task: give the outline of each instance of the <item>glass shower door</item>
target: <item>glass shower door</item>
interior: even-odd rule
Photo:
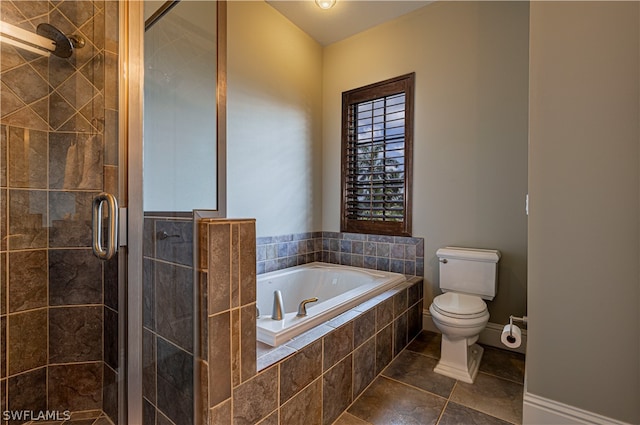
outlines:
[[[122,319],[121,286],[118,278],[120,266],[117,254],[109,260],[98,259],[92,252],[92,201],[101,192],[119,193],[118,133],[119,17],[117,1],[3,1],[0,18],[3,22],[32,34],[39,33],[38,24],[47,23],[76,40],[76,48],[69,58],[59,57],[38,47],[30,48],[5,38],[4,29],[0,55],[1,144],[0,197],[0,424],[73,418],[100,418],[101,423],[119,423],[124,385],[120,352],[119,323]]]

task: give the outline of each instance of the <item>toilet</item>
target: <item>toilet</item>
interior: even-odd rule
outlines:
[[[429,309],[434,324],[442,334],[441,357],[434,370],[437,373],[468,383],[473,383],[477,374],[484,349],[476,343],[480,334],[488,322],[489,314],[486,304],[483,300],[493,300],[497,291],[497,268],[501,253],[496,250],[450,247],[438,249],[436,254],[439,260],[440,280],[440,288],[444,293],[435,297]]]

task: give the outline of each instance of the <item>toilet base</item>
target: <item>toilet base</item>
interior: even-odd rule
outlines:
[[[478,373],[480,363],[484,350],[482,347],[476,344],[469,346],[467,339],[462,339],[451,341],[443,334],[441,350],[441,358],[434,370],[435,372],[461,381],[467,383],[473,383]]]

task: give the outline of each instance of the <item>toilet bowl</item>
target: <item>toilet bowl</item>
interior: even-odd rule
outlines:
[[[435,298],[429,309],[433,321],[438,330],[442,333],[441,357],[435,369],[436,372],[468,383],[473,383],[477,374],[484,349],[475,343],[488,322],[489,316],[486,305],[480,297],[470,295],[447,292]]]
[[[477,375],[484,348],[476,344],[480,334],[488,324],[489,314],[485,300],[492,300],[496,294],[497,282],[497,264],[501,254],[497,251],[467,248],[445,247],[436,252],[440,262],[440,288],[445,292],[435,297],[429,308],[434,325],[442,333],[441,354],[439,361],[433,371],[467,383],[473,383]]]

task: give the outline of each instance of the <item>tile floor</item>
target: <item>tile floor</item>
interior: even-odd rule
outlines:
[[[383,372],[353,403],[333,425],[456,425],[460,424],[473,425],[521,424],[525,355],[486,346],[479,373],[474,384],[468,384],[437,374],[433,370],[439,357],[441,336],[424,330]]]
[[[441,336],[424,330],[352,404],[333,425],[505,425],[522,423],[522,406],[525,358],[521,354],[486,346],[479,373],[474,384],[468,384],[434,373],[433,369],[439,357]],[[111,421],[100,411],[74,413],[68,422],[36,422],[40,424],[99,425],[112,425]]]

